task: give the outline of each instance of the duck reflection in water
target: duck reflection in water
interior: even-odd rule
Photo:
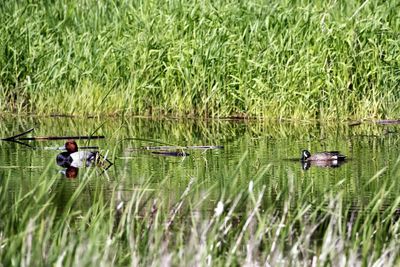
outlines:
[[[63,172],[67,178],[73,178],[77,177],[79,168],[83,167],[96,166],[102,167],[105,171],[113,164],[109,160],[102,157],[98,151],[78,151],[77,143],[73,140],[68,140],[65,144],[65,149],[68,151],[59,153],[56,158],[57,165],[62,166],[60,167],[67,168]]]
[[[72,166],[71,164],[73,161],[68,152],[63,152],[59,154],[58,154],[56,158],[56,161],[57,165],[62,167],[66,169],[63,170],[59,172],[62,173],[67,178],[73,179],[76,178],[79,172],[79,168],[77,167]]]
[[[69,167],[62,171],[60,172],[65,175],[65,177],[70,179],[74,179],[78,176],[79,170],[79,168],[74,167],[70,166]]]
[[[302,169],[304,170],[308,170],[311,166],[318,167],[334,168],[338,168],[339,167],[345,163],[345,161],[338,161],[334,160],[332,161],[301,161]]]
[[[320,152],[312,154],[307,150],[303,150],[302,153],[301,161],[302,167],[303,170],[307,170],[312,166],[321,167],[325,167],[334,168],[339,167],[345,163],[346,157],[345,155],[340,154],[340,152],[336,151]]]

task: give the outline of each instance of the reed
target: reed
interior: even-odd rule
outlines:
[[[399,117],[400,112],[398,98],[400,41],[398,31],[400,27],[396,11],[399,7],[398,1],[338,1],[277,1],[269,2],[253,0],[242,3],[235,1],[150,1],[146,2],[77,0],[52,2],[43,0],[34,2],[4,0],[0,5],[0,112],[47,114],[180,116],[224,117],[228,116],[297,119],[347,119]]]
[[[57,175],[50,177],[45,171],[41,178],[33,183],[25,181],[17,192],[11,185],[12,177],[6,175],[0,179],[0,215],[2,219],[0,226],[0,259],[3,266],[101,266],[154,265],[174,266],[178,265],[203,266],[256,265],[279,266],[345,266],[394,266],[400,263],[399,232],[399,211],[400,197],[396,197],[388,204],[386,200],[392,192],[399,173],[398,161],[391,171],[394,176],[393,183],[384,183],[371,192],[371,201],[356,208],[343,197],[348,193],[343,189],[334,194],[328,190],[317,199],[308,198],[311,187],[299,193],[294,187],[296,178],[291,173],[287,174],[287,183],[272,202],[268,195],[262,177],[271,171],[268,165],[250,180],[243,181],[241,165],[227,173],[230,183],[223,186],[217,195],[213,192],[216,184],[199,193],[202,182],[194,177],[181,177],[182,190],[173,190],[176,194],[170,199],[162,191],[170,187],[169,176],[155,184],[150,180],[128,190],[120,187],[118,181],[110,182],[96,175],[94,169],[88,169],[79,180],[66,180]],[[340,181],[334,188],[340,188]]]

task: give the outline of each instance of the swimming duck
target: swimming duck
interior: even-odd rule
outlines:
[[[345,155],[340,154],[340,152],[338,151],[321,152],[315,153],[312,156],[311,153],[307,150],[303,150],[301,160],[304,161],[344,161],[346,157]]]
[[[78,147],[77,143],[73,139],[69,140],[65,143],[65,148],[68,152],[63,152],[57,155],[56,161],[59,166],[67,167],[71,166],[77,168],[79,168],[85,166],[89,166],[96,161],[97,157],[100,154],[96,151],[93,152],[89,151],[78,151]]]

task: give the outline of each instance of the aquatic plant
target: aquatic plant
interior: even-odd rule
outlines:
[[[399,116],[399,67],[400,57],[399,22],[397,15],[399,1],[332,1],[275,1],[269,2],[253,0],[242,3],[235,1],[150,1],[144,2],[120,1],[37,1],[33,2],[4,0],[0,5],[0,111],[38,114],[123,115],[224,117],[228,116],[289,119],[315,119],[379,118]]]
[[[214,184],[207,190],[199,192],[201,182],[194,177],[179,177],[184,187],[180,194],[167,199],[160,188],[168,188],[170,177],[166,177],[158,186],[148,181],[139,186],[133,185],[131,189],[121,188],[118,181],[106,181],[105,177],[98,177],[93,169],[88,169],[78,180],[68,180],[57,175],[46,177],[46,172],[36,181],[25,181],[16,192],[10,184],[15,178],[3,171],[0,179],[0,218],[0,261],[5,266],[82,266],[95,265],[120,266],[155,265],[174,266],[178,265],[197,266],[261,265],[270,266],[295,266],[299,265],[326,266],[393,266],[399,263],[400,250],[399,245],[399,212],[400,196],[389,203],[385,200],[393,189],[393,184],[384,184],[375,190],[369,203],[359,206],[346,202],[344,191],[334,194],[328,190],[318,199],[308,199],[311,186],[299,195],[294,196],[295,177],[288,173],[288,182],[271,202],[261,177],[270,171],[270,165],[263,166],[253,180],[241,181],[240,166],[229,172],[230,183],[225,185],[217,196],[213,191]],[[399,159],[391,171],[398,178]],[[372,177],[370,183],[379,177]],[[340,181],[334,188],[340,188]]]

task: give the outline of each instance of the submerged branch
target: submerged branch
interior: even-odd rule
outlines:
[[[125,150],[128,152],[140,151],[145,150],[171,150],[190,149],[222,149],[225,147],[223,146],[212,146],[214,145],[207,146],[209,145],[205,145],[203,146],[150,146],[134,148],[129,148]]]
[[[375,123],[380,124],[388,125],[393,124],[400,124],[400,119],[388,119],[386,120],[381,120],[375,121]]]
[[[33,131],[35,129],[33,128],[32,128],[28,130],[16,135],[9,137],[0,139],[0,140],[7,141],[16,141],[14,140],[18,139],[18,137],[25,135]]]
[[[99,147],[97,146],[79,146],[79,149],[82,150],[82,149],[89,150],[99,150]],[[44,147],[40,149],[47,150],[66,150],[65,146],[60,146],[62,147]],[[18,141],[13,141],[16,142]],[[18,142],[21,143],[23,142]]]
[[[0,140],[5,141],[12,141],[14,142],[23,140],[26,141],[31,141],[35,140],[39,141],[44,140],[58,140],[77,139],[103,139],[106,137],[104,136],[85,135],[83,136],[49,136],[29,137],[20,137],[27,134],[33,131],[34,129],[35,128],[31,128],[31,129],[10,137],[2,138]]]
[[[18,140],[35,140],[39,141],[44,140],[58,140],[77,139],[103,139],[106,137],[104,136],[41,136],[37,137],[30,137],[18,138]]]

